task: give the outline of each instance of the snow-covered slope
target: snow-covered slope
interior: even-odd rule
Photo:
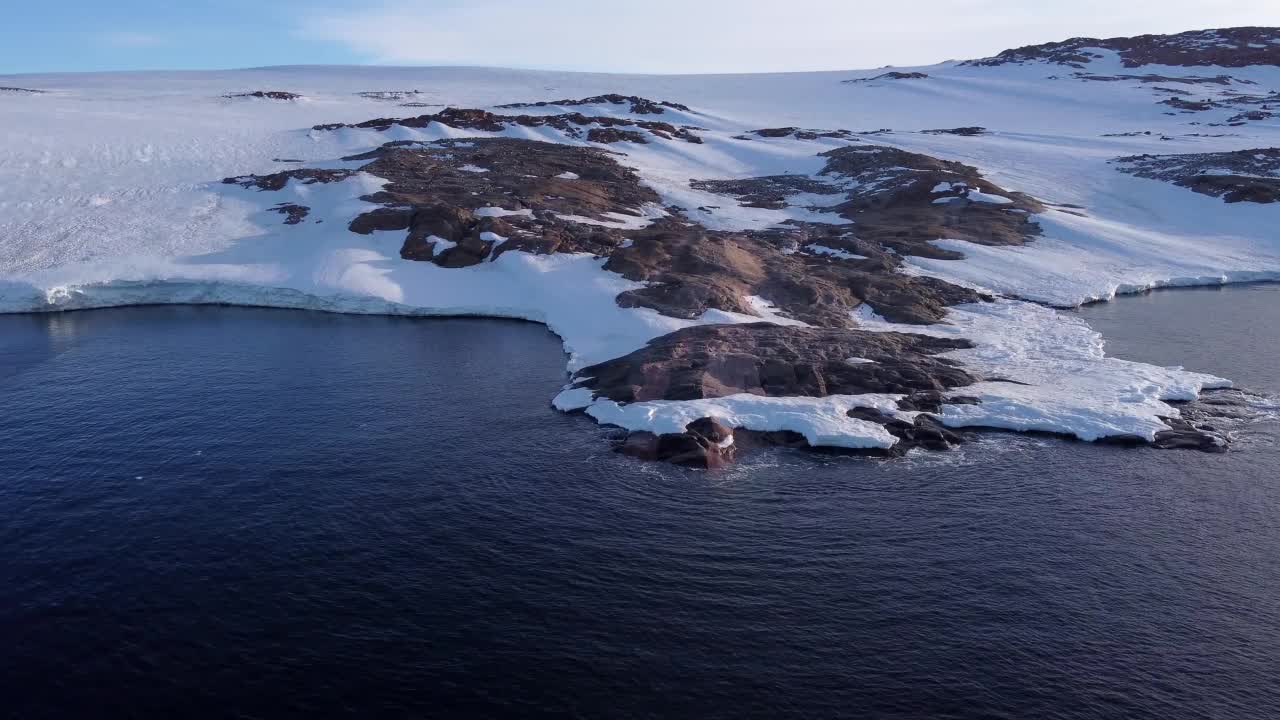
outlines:
[[[644,286],[603,269],[604,259],[585,254],[506,252],[492,261],[460,269],[400,259],[403,233],[347,231],[351,219],[376,207],[363,199],[386,181],[363,173],[329,185],[292,182],[277,194],[221,184],[224,177],[308,168],[357,168],[363,163],[340,159],[391,142],[503,136],[609,148],[661,199],[642,211],[653,219],[675,205],[711,230],[761,230],[789,220],[839,224],[838,195],[795,194],[784,207],[744,207],[689,181],[788,175],[814,177],[825,165],[819,153],[864,141],[973,165],[998,186],[1043,200],[1042,235],[1022,247],[983,245],[943,238],[936,245],[964,253],[964,260],[906,257],[905,271],[1051,305],[1068,306],[1152,287],[1280,278],[1280,204],[1236,203],[1119,171],[1111,160],[1141,154],[1211,153],[1280,146],[1280,123],[1263,100],[1280,88],[1280,67],[1128,67],[1114,50],[1097,49],[1080,69],[1038,60],[990,65],[950,63],[887,76],[884,71],[726,76],[631,76],[459,68],[296,67],[214,72],[0,76],[0,85],[43,90],[39,93],[0,92],[0,311],[19,312],[164,302],[219,302],[315,308],[347,312],[498,315],[543,321],[564,338],[572,371],[632,352],[658,336],[695,324],[758,321],[748,313],[713,310],[684,319],[614,302],[618,294]],[[965,366],[1032,385],[981,385],[982,405],[946,406],[944,423],[1056,431],[1091,439],[1112,435],[1154,436],[1179,411],[1162,403],[1225,384],[1216,378],[1107,360],[1089,328],[1040,306],[1004,301],[993,308],[953,309],[952,324],[980,346],[955,355]],[[442,125],[316,131],[313,126],[439,112],[444,106],[492,109],[503,103],[597,96],[618,93],[686,104],[653,117],[633,115],[625,103],[500,111],[648,119],[696,127],[702,143],[660,140],[599,145],[550,127],[511,126],[495,132]],[[826,445],[880,447],[893,443],[879,426],[845,418],[827,425],[832,399],[796,398],[787,403],[722,402],[708,411],[748,427],[794,430]],[[657,404],[623,411],[578,390],[559,401],[634,430],[672,427],[671,417],[689,418],[689,406]],[[845,136],[759,137],[746,132],[783,126],[853,131]],[[289,227],[270,208],[285,201],[311,209],[306,221]],[[299,93],[295,101],[225,96],[257,89]],[[757,317],[795,323],[770,309],[771,298],[752,298]],[[921,130],[983,126],[981,134],[925,133]],[[387,101],[358,93],[417,90]],[[874,308],[864,306],[862,326],[875,328]],[[1162,103],[1173,96],[1202,110]],[[867,397],[863,407],[881,407],[883,397]]]

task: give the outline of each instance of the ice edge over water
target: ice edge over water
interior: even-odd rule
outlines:
[[[360,238],[344,230],[350,218],[372,206],[357,199],[380,182],[368,177],[265,194],[209,186],[216,177],[264,169],[267,158],[302,158],[312,167],[392,139],[423,140],[492,135],[434,126],[425,131],[313,133],[297,129],[321,122],[367,119],[368,107],[347,92],[385,83],[376,70],[337,68],[318,75],[305,69],[258,71],[272,77],[254,79],[306,91],[316,102],[299,104],[253,103],[209,109],[198,98],[247,81],[239,72],[183,74],[176,93],[164,73],[44,77],[58,94],[0,106],[0,117],[13,132],[1,169],[0,312],[39,312],[146,304],[229,304],[371,314],[503,317],[543,322],[564,340],[570,371],[635,350],[654,337],[701,322],[759,322],[757,317],[711,312],[692,322],[616,306],[612,298],[635,285],[604,271],[592,256],[532,256],[513,251],[476,269],[446,270],[397,258],[399,239],[382,233]],[[908,260],[910,270],[1045,304],[1071,306],[1155,288],[1280,279],[1279,207],[1228,207],[1218,199],[1114,172],[1106,160],[1127,153],[1204,151],[1277,144],[1275,124],[1252,125],[1242,137],[1157,142],[1150,138],[1099,139],[1101,132],[1137,127],[1175,132],[1184,120],[1165,118],[1147,96],[1115,84],[1044,83],[1042,67],[966,68],[947,65],[929,68],[930,82],[843,87],[834,73],[738,78],[653,78],[538,73],[563,96],[620,91],[702,103],[685,121],[704,125],[705,146],[663,142],[615,147],[668,204],[720,203],[697,218],[712,228],[766,227],[794,214],[739,206],[689,188],[688,179],[816,173],[818,153],[843,142],[741,141],[733,138],[747,128],[789,125],[903,129],[981,124],[1000,127],[998,134],[970,138],[897,132],[872,141],[972,163],[1007,187],[1088,209],[1081,215],[1055,210],[1037,216],[1045,235],[1022,248],[995,248],[942,239],[938,245],[965,253],[966,261]],[[945,405],[944,424],[1058,432],[1089,440],[1121,434],[1152,438],[1179,411],[1166,403],[1230,384],[1212,376],[1106,358],[1100,338],[1081,321],[1029,302],[1002,300],[992,305],[954,308],[943,326],[894,326],[863,311],[861,327],[970,338],[979,347],[951,355],[987,380],[955,393],[982,397],[983,405]],[[741,427],[800,431],[814,445],[885,447],[894,441],[876,426],[842,416],[849,406],[890,408],[886,397],[774,398],[736,396],[709,401],[611,404],[569,389],[554,403],[630,429],[675,432],[701,412]],[[478,107],[527,95],[530,74],[488,70],[482,83],[468,70],[416,69],[450,104]],[[314,208],[306,225],[284,229],[266,207],[287,199]],[[1280,78],[1274,67],[1224,71],[1272,84]],[[574,142],[560,134],[514,128],[503,135]],[[761,297],[755,304],[767,321],[788,322]]]

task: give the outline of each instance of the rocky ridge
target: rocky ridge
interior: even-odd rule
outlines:
[[[1173,35],[1143,35],[1134,37],[1102,39],[1084,37],[1006,50],[993,57],[969,61],[962,64],[976,66],[993,66],[1039,62],[1058,64],[1082,69],[1089,63],[1102,57],[1095,49],[1111,50],[1117,53],[1126,67],[1139,67],[1144,65],[1241,67],[1280,64],[1280,29],[1264,27],[1240,27],[1234,28],[1192,31]]]
[[[930,78],[928,74],[920,72],[913,72],[891,71],[873,77],[865,78],[859,78],[842,81],[846,84],[867,83],[883,80],[908,80],[925,79]]]
[[[222,96],[229,99],[250,98],[289,101],[300,99],[302,95],[285,91],[258,91],[228,94]]]
[[[688,106],[668,101],[656,101],[632,95],[607,94],[574,100],[569,99],[520,103],[512,103],[495,106],[500,109],[517,109],[538,108],[551,106],[566,107],[609,104],[616,105],[628,105],[630,114],[650,115],[660,115],[665,113],[668,108],[684,112],[691,112]]]
[[[677,138],[689,143],[702,144],[702,139],[694,132],[697,128],[690,126],[678,126],[665,122],[624,119],[606,116],[587,116],[580,113],[570,113],[555,115],[499,115],[484,110],[448,108],[440,112],[408,118],[379,118],[354,124],[333,123],[314,126],[314,131],[330,131],[345,128],[369,129],[385,131],[394,126],[413,128],[426,128],[434,122],[454,128],[499,132],[513,126],[554,128],[575,139],[585,138],[592,142],[607,143],[629,141],[647,144],[651,138],[668,139]]]

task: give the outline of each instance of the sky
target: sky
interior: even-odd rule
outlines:
[[[684,73],[831,70],[932,64],[943,60],[989,56],[1005,48],[1082,36],[1107,37],[1245,25],[1280,26],[1280,0],[876,0],[353,0],[47,0],[41,3],[22,2],[0,13],[0,74],[73,71],[229,68],[303,64],[470,65],[613,72]]]

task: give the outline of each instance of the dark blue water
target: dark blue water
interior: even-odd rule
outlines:
[[[58,315],[0,317],[0,717],[512,717],[1275,718],[1280,706],[1280,429],[1264,423],[1246,429],[1236,450],[1225,456],[1119,448],[992,433],[957,453],[889,462],[788,451],[758,453],[728,472],[703,473],[629,460],[610,453],[604,428],[548,409],[565,365],[558,341],[541,326],[497,321],[399,319],[224,308],[137,308]],[[1111,337],[1115,354],[1224,373],[1258,389],[1279,391],[1280,294],[1272,288],[1159,294],[1086,310]]]

